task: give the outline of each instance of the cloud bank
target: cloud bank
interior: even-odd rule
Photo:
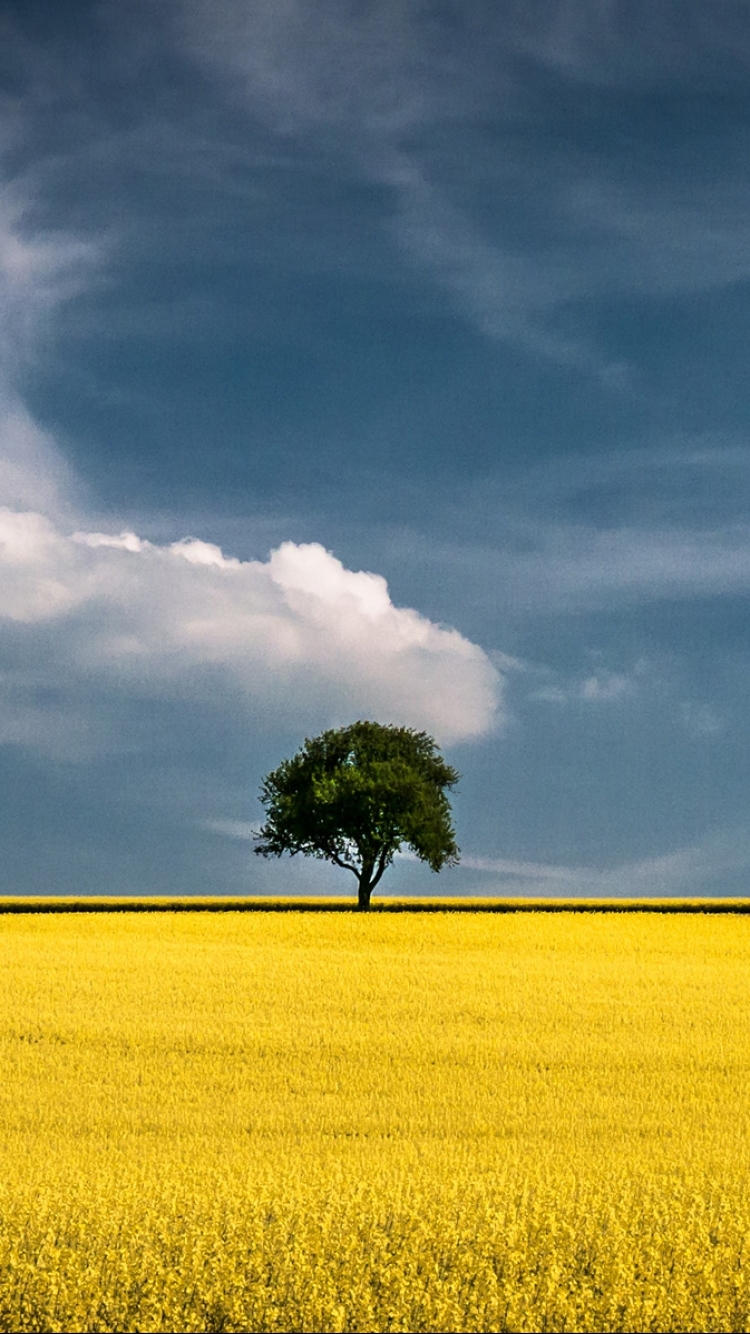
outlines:
[[[45,629],[49,675],[75,676],[145,693],[178,688],[195,694],[228,686],[265,719],[343,721],[358,715],[427,729],[445,743],[478,737],[496,725],[500,717],[501,677],[481,649],[456,631],[433,623],[414,610],[393,605],[385,579],[377,574],[351,571],[319,544],[282,543],[265,562],[229,558],[216,546],[192,538],[158,546],[128,531],[118,535],[88,531],[68,533],[40,512],[0,509],[0,621],[28,631],[37,652],[39,628]]]

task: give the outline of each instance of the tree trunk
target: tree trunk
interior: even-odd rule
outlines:
[[[371,874],[367,872],[363,872],[359,879],[358,902],[358,909],[364,911],[369,910],[372,887],[372,879]]]

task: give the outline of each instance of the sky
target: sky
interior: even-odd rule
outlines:
[[[384,894],[744,895],[750,892],[749,666],[750,522],[750,3],[740,0],[85,0],[0,0],[0,894],[214,894],[353,893],[354,879],[320,862],[253,857],[261,778],[312,734],[362,718],[428,730],[463,776],[453,804],[462,864],[439,875],[403,857],[383,881]]]

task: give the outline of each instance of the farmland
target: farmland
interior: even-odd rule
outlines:
[[[750,1328],[750,918],[730,915],[574,914],[291,914],[260,912],[0,915],[0,1220],[0,1328],[8,1330],[422,1330],[742,1330]]]

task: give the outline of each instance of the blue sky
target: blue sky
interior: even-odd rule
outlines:
[[[309,862],[265,863],[251,856],[261,777],[308,734],[364,716],[429,729],[464,776],[454,804],[463,865],[440,876],[403,860],[382,888],[403,893],[747,894],[750,863],[747,682],[750,663],[750,398],[746,390],[750,303],[750,8],[747,3],[430,0],[99,0],[0,0],[0,863],[3,893],[352,892],[344,873]]]

